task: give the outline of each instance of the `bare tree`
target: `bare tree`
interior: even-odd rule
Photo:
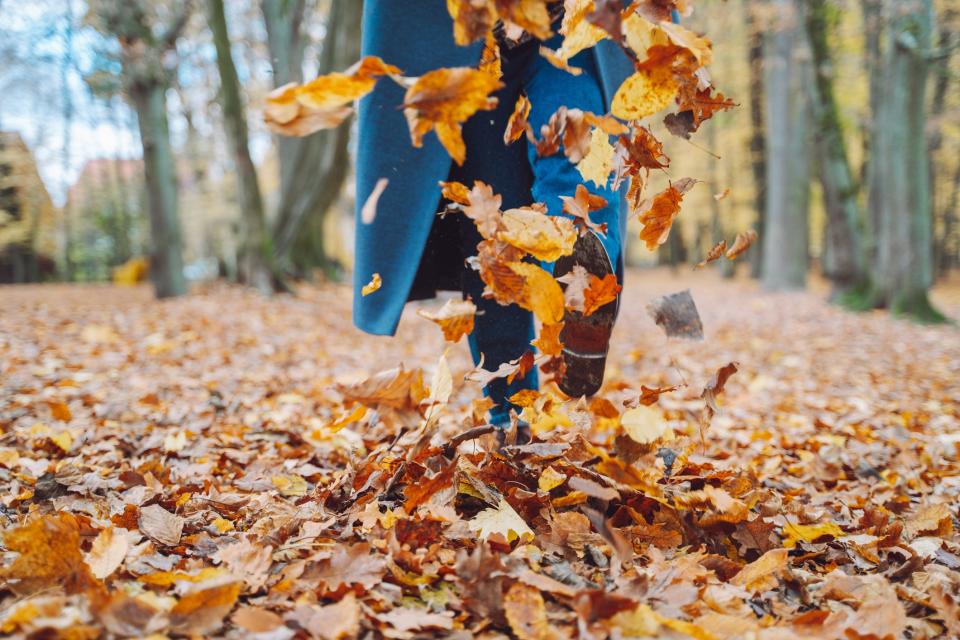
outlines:
[[[322,131],[307,137],[280,142],[281,195],[273,229],[273,242],[275,258],[280,267],[307,273],[312,267],[329,267],[323,247],[323,226],[325,214],[336,200],[348,173],[350,127],[348,122],[335,129]],[[262,0],[261,8],[264,15],[275,80],[277,86],[302,79],[303,47],[302,35],[298,30],[304,6],[303,0]],[[317,71],[322,74],[345,68],[354,63],[360,56],[360,26],[363,3],[359,0],[332,0]]]
[[[867,285],[864,254],[861,242],[860,222],[861,214],[857,199],[858,189],[854,181],[848,159],[837,103],[834,92],[832,72],[833,61],[828,39],[830,28],[831,0],[809,0],[806,15],[806,29],[812,55],[814,82],[809,84],[810,100],[814,116],[817,162],[827,217],[822,265],[824,275],[832,282],[834,299],[842,299],[847,293],[864,291]]]
[[[263,293],[270,293],[274,290],[272,271],[273,250],[265,219],[263,200],[259,185],[257,171],[249,152],[248,127],[240,84],[233,59],[223,0],[208,0],[209,23],[212,31],[217,55],[217,65],[221,82],[219,97],[223,113],[223,120],[232,152],[234,165],[237,172],[237,184],[243,224],[240,263],[240,276],[243,281],[254,286]]]
[[[772,0],[771,4],[776,10],[778,21],[765,36],[764,49],[765,70],[764,83],[766,150],[766,189],[763,246],[762,282],[766,288],[775,290],[803,288],[805,284],[808,265],[808,219],[810,160],[807,140],[809,129],[809,107],[803,87],[809,78],[809,64],[803,29],[803,0]]]
[[[157,297],[183,295],[187,291],[183,268],[181,228],[178,213],[178,193],[174,157],[170,139],[166,95],[171,83],[172,68],[171,61],[175,59],[175,45],[190,16],[190,0],[178,0],[170,3],[166,19],[159,18],[156,4],[142,0],[89,0],[90,21],[104,34],[114,37],[120,45],[121,78],[123,91],[136,111],[142,145],[152,244],[150,271]]]
[[[877,247],[872,306],[884,307],[926,321],[941,321],[944,317],[929,303],[928,290],[933,281],[933,250],[929,155],[925,132],[928,106],[926,92],[932,53],[933,11],[932,0],[883,0],[880,50],[871,85],[878,94],[870,98],[873,108],[870,136],[869,203],[872,219],[876,221]]]

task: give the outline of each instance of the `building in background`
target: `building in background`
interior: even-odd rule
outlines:
[[[13,283],[34,282],[54,277],[56,270],[56,260],[59,249],[58,233],[59,215],[39,174],[34,156],[18,133],[0,131],[0,283]]]

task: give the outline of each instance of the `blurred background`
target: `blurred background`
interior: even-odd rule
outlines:
[[[341,279],[350,271],[353,221],[352,158],[355,133],[349,124],[302,139],[277,139],[262,123],[262,99],[272,88],[348,67],[359,58],[360,0],[0,0],[0,284],[61,281],[136,283],[150,278],[159,297],[183,294],[191,282],[224,278],[268,292],[288,289],[297,280]],[[660,118],[653,123],[668,141],[669,174],[653,175],[648,193],[688,175],[704,181],[688,195],[669,241],[654,254],[635,241],[627,251],[633,266],[697,264],[716,243],[753,227],[761,238],[736,264],[722,260],[711,266],[726,277],[755,278],[769,290],[816,288],[852,309],[887,308],[930,321],[943,319],[927,297],[931,287],[950,280],[960,261],[960,0],[699,0],[683,23],[714,40],[714,83],[740,107],[718,115],[690,141],[666,135]]]

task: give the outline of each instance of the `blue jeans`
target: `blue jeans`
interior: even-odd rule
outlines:
[[[476,179],[489,184],[495,193],[522,193],[526,195],[501,203],[504,210],[540,202],[546,204],[549,215],[563,215],[561,196],[572,196],[583,179],[576,168],[561,151],[551,156],[540,157],[524,138],[508,147],[503,144],[503,135],[509,118],[520,95],[525,93],[531,103],[530,123],[538,137],[540,129],[561,106],[602,114],[606,111],[597,72],[592,57],[585,52],[573,58],[570,64],[585,70],[579,77],[556,68],[539,54],[540,41],[533,41],[503,52],[502,69],[504,86],[496,95],[500,102],[495,110],[478,112],[462,127],[468,153],[462,166],[453,165],[449,179],[471,186]],[[501,364],[517,358],[529,349],[535,333],[532,313],[514,305],[504,306],[482,296],[484,286],[477,272],[466,269],[462,279],[463,294],[472,298],[478,309],[474,331],[468,338],[475,363],[479,363],[483,353],[483,367],[493,372]],[[620,194],[608,188],[601,188],[591,182],[586,185],[590,191],[607,199],[607,207],[590,213],[593,221],[607,224],[608,230],[603,242],[613,263],[618,265],[621,249]],[[504,378],[491,382],[484,391],[497,404],[490,412],[491,423],[503,426],[509,423],[509,411],[516,408],[507,399],[519,390],[539,388],[536,370],[508,385]],[[474,255],[481,239],[472,222],[464,216],[457,216],[461,249],[464,256]],[[545,45],[555,49],[562,43],[559,35]],[[516,189],[517,184],[533,184],[532,188]]]

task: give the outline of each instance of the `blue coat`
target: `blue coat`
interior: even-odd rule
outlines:
[[[408,127],[401,108],[404,92],[396,83],[384,79],[360,104],[356,183],[357,210],[353,318],[356,327],[373,334],[394,335],[410,291],[441,199],[439,182],[448,178],[452,160],[432,132],[426,136],[421,149],[412,148]],[[440,67],[477,66],[482,50],[481,42],[461,48],[453,41],[453,25],[444,0],[365,0],[363,21],[362,55],[375,55],[398,67],[408,76],[417,76]],[[616,88],[633,70],[631,62],[615,43],[605,40],[583,55],[593,55],[593,68],[608,108]],[[374,223],[367,225],[360,221],[360,210],[380,178],[388,178],[389,184],[380,198]],[[380,290],[365,297],[359,292],[375,272],[381,275],[384,284]],[[506,201],[511,200],[510,194],[504,194]]]

